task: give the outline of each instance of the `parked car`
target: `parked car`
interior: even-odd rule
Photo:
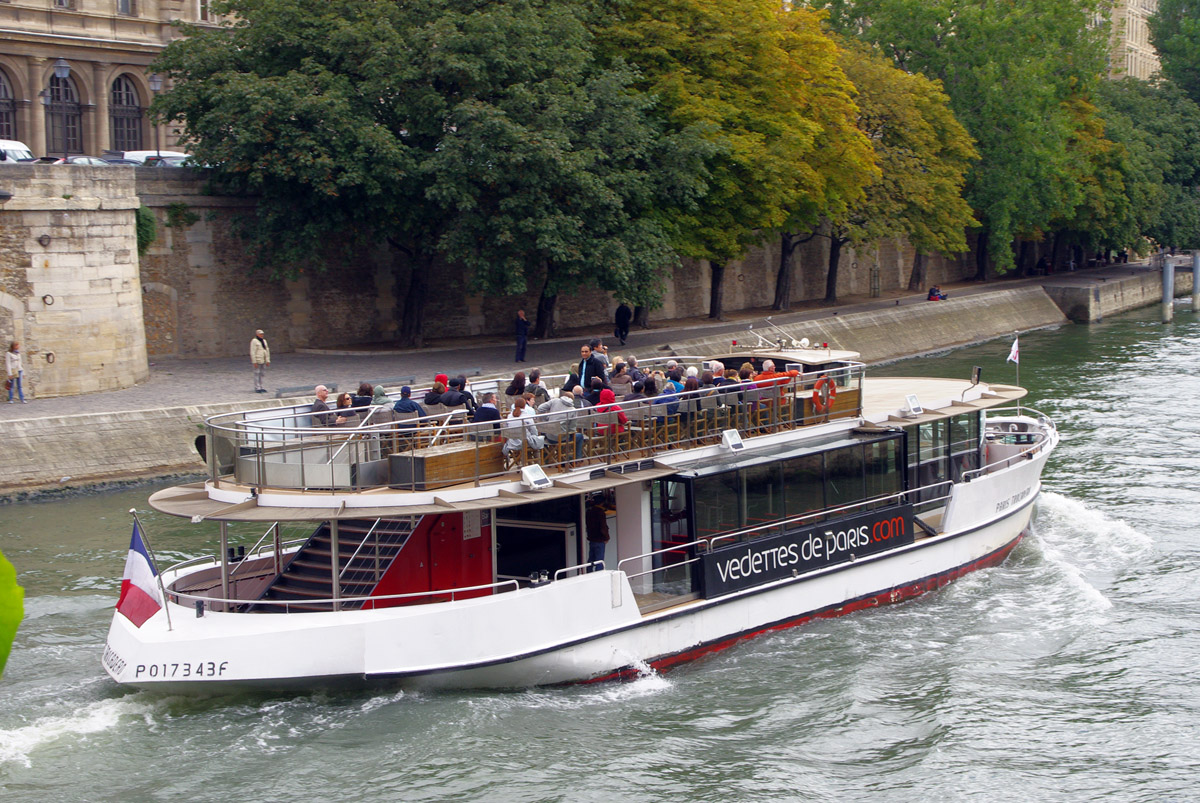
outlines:
[[[28,146],[19,141],[11,140],[0,140],[0,164],[8,164],[18,162],[31,161],[34,157]]]
[[[137,166],[141,165],[141,162],[135,160],[115,157],[104,157],[104,161],[111,165]]]
[[[38,164],[73,164],[91,166],[111,166],[110,163],[98,157],[86,156],[69,156],[64,159],[63,157],[45,156],[33,161]]]
[[[194,166],[190,156],[182,156],[156,155],[147,157],[142,166],[147,167],[179,167]]]

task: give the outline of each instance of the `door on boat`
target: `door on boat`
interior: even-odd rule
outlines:
[[[502,509],[496,520],[496,580],[514,579],[527,582],[531,577],[539,577],[543,571],[551,579],[559,569],[579,565],[582,560],[580,556],[581,527],[579,497],[573,496],[541,502]]]

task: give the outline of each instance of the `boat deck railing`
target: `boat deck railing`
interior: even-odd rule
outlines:
[[[1032,429],[1022,425],[1020,429],[1004,430],[986,428],[984,433],[990,442],[996,438],[1012,438],[1014,443],[1005,445],[1024,446],[1014,453],[998,460],[990,460],[979,468],[963,472],[962,481],[969,482],[981,476],[999,471],[1021,462],[1033,459],[1049,446],[1057,430],[1053,420],[1043,413],[1024,406],[1017,407],[996,408],[990,412],[990,418],[1001,418],[1015,416],[1032,419]],[[1012,426],[1020,426],[1017,422],[1012,422]],[[995,427],[994,421],[989,427]]]
[[[510,478],[524,467],[538,464],[550,475],[584,466],[604,467],[672,450],[720,443],[724,432],[732,429],[745,438],[861,415],[864,366],[854,363],[832,370],[796,375],[781,374],[771,378],[594,407],[578,407],[485,423],[467,422],[465,409],[391,421],[391,407],[344,408],[341,412],[363,413],[363,422],[349,426],[313,426],[314,416],[308,409],[262,410],[217,416],[206,421],[208,474],[213,484],[228,482],[261,490],[286,489],[333,493],[387,488],[416,491]],[[835,380],[836,392],[824,408],[813,388],[823,375]]]

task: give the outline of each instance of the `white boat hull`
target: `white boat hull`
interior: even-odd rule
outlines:
[[[942,519],[953,528],[898,549],[716,598],[690,601],[664,611],[642,615],[625,572],[606,571],[558,580],[547,585],[461,601],[374,610],[267,614],[204,612],[171,603],[171,627],[163,610],[137,628],[121,614],[114,615],[102,664],[118,683],[177,692],[209,693],[221,687],[307,687],[323,682],[385,682],[407,687],[504,688],[593,681],[665,668],[765,632],[909,598],[937,588],[970,571],[1002,562],[1028,527],[1040,485],[1040,474],[1050,448],[1032,458],[955,487]]]

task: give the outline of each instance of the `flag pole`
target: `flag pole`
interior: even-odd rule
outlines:
[[[135,525],[138,529],[141,535],[142,541],[145,546],[153,564],[156,579],[158,583],[163,602],[163,607],[168,623],[168,631],[172,631],[173,628],[169,611],[169,600],[163,584],[161,574],[157,565],[157,559],[151,546],[144,526],[138,516],[135,508],[130,508],[129,512],[133,518]]]

